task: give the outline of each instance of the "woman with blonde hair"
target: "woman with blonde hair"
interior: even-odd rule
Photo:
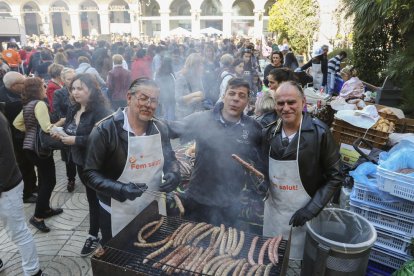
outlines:
[[[202,102],[205,98],[204,91],[202,83],[203,67],[203,59],[201,55],[197,53],[193,53],[188,56],[186,60],[185,64],[182,70],[178,73],[177,78],[175,84],[175,97],[177,105],[176,108],[176,114],[178,118],[182,118],[195,112],[203,110]]]

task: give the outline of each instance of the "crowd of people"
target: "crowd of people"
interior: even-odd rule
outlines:
[[[186,218],[215,224],[225,224],[268,236],[279,234],[288,235],[291,225],[295,227],[293,232],[291,258],[301,260],[304,241],[304,223],[317,215],[341,186],[340,159],[338,149],[327,126],[304,112],[306,100],[296,72],[314,67],[314,85],[328,87],[331,94],[334,90],[334,79],[341,74],[354,81],[346,86],[348,98],[350,85],[356,81],[356,71],[352,67],[341,71],[338,62],[347,57],[344,51],[330,61],[326,59],[327,49],[322,47],[312,60],[301,67],[287,44],[269,54],[269,65],[261,68],[262,49],[246,38],[237,42],[225,38],[220,43],[186,40],[179,42],[174,39],[157,43],[117,42],[56,41],[51,47],[39,41],[35,47],[27,46],[18,50],[15,43],[9,43],[0,61],[8,67],[1,69],[0,102],[4,102],[4,116],[0,115],[0,131],[8,142],[0,147],[0,215],[12,240],[20,247],[24,272],[28,275],[41,275],[34,242],[24,220],[23,203],[36,203],[35,211],[29,222],[43,233],[51,231],[46,222],[47,218],[61,214],[64,210],[50,206],[50,199],[56,180],[53,150],[59,150],[66,167],[68,193],[74,191],[76,173],[84,186],[89,206],[90,228],[80,255],[87,256],[114,236],[153,200],[158,200],[160,214],[169,215],[165,193],[171,193],[182,183],[180,166],[169,139],[195,142],[195,159],[185,192],[180,194],[186,210]],[[232,154],[238,155],[263,173],[263,178],[252,175],[232,159]],[[256,217],[242,217],[241,210],[254,205]],[[44,136],[49,136],[56,142],[45,148]],[[264,205],[261,199],[268,195]],[[241,205],[246,196],[246,206]],[[316,75],[320,70],[322,77]]]

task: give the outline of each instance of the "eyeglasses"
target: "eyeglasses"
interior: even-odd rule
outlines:
[[[134,92],[133,96],[138,100],[139,104],[143,105],[147,105],[156,106],[158,105],[158,98],[153,98],[146,96],[148,95],[142,94],[141,93],[138,97]]]

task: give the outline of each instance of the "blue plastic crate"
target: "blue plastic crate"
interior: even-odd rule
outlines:
[[[398,254],[401,254],[408,257],[412,257],[410,248],[411,242],[411,241],[408,237],[400,235],[386,231],[378,229],[376,229],[377,231],[377,238],[375,242],[375,246],[382,248],[387,251],[392,252],[394,252]]]
[[[389,267],[372,261],[369,261],[366,273],[366,276],[391,276],[391,274],[396,270],[394,269]]]
[[[407,175],[390,171],[385,169],[378,166],[377,169],[377,178],[378,186],[383,190],[393,195],[410,201],[414,201],[414,178]]]
[[[414,236],[414,220],[411,218],[409,218],[395,214],[395,213],[383,211],[355,201],[351,200],[350,203],[350,209],[351,211],[364,217],[369,221],[377,228],[392,232],[401,235],[410,237]]]
[[[370,255],[370,260],[384,265],[385,266],[395,269],[399,269],[404,263],[412,259],[413,258],[411,258],[394,253],[385,251],[380,248],[374,246],[371,250]]]
[[[382,210],[391,212],[399,214],[408,217],[414,218],[414,202],[409,201],[398,197],[392,196],[388,196],[396,199],[392,202],[388,201],[390,200],[385,201],[381,196],[371,191],[362,184],[355,182],[354,184],[353,191],[351,194],[351,200],[365,204]]]

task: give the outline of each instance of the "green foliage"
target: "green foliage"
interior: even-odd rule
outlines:
[[[410,0],[343,0],[343,8],[346,12],[348,16],[354,16],[354,46],[355,64],[359,70],[361,79],[376,85],[381,85],[386,75],[391,76],[394,82],[403,89],[403,93],[404,101],[402,107],[406,113],[414,112],[414,18],[411,13],[414,9],[414,1]]]
[[[319,7],[316,0],[278,0],[272,7],[269,13],[269,22],[268,29],[273,32],[286,34],[290,42],[291,47],[297,52],[309,52],[312,38],[315,32],[319,27]]]

